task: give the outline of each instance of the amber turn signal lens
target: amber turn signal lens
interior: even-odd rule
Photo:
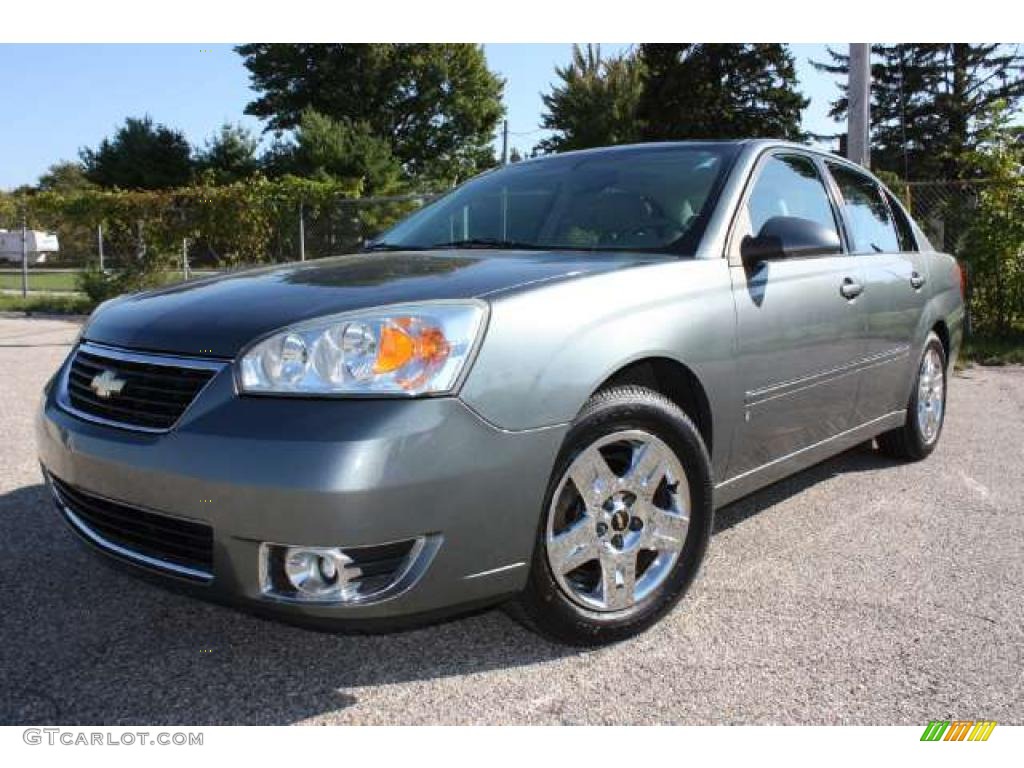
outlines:
[[[393,372],[410,361],[414,355],[415,347],[414,341],[404,329],[390,324],[381,328],[378,357],[372,368],[376,374]]]
[[[424,327],[411,318],[402,318],[386,324],[381,328],[378,357],[373,367],[374,373],[380,374],[393,372],[414,361],[419,361],[426,364],[442,361],[449,353],[450,347],[442,331],[434,327]]]

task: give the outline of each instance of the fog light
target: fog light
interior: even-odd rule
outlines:
[[[287,580],[298,596],[310,599],[327,600],[343,600],[350,599],[356,594],[356,587],[348,583],[349,575],[345,568],[353,561],[338,548],[290,547],[285,551],[284,570]]]

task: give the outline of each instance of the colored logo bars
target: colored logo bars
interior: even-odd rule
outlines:
[[[997,723],[993,721],[936,721],[932,720],[926,727],[920,739],[922,741],[987,741]]]

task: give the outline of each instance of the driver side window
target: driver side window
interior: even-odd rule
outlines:
[[[761,167],[743,212],[749,231],[743,234],[757,235],[767,220],[776,217],[794,217],[812,221],[839,235],[833,210],[823,181],[815,165],[809,158],[798,155],[776,155],[768,158]]]

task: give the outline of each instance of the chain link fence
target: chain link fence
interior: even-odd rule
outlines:
[[[58,253],[30,254],[29,289],[39,291],[76,291],[76,274],[85,269],[119,270],[158,256],[166,270],[186,278],[224,269],[311,259],[352,252],[404,217],[437,198],[438,194],[419,193],[375,198],[339,198],[326,202],[279,205],[261,221],[257,249],[239,253],[234,239],[226,238],[220,231],[205,231],[201,220],[189,221],[187,212],[163,209],[138,217],[109,217],[95,225],[85,224],[75,215],[63,215],[61,210],[32,211],[27,220],[28,228],[57,234],[59,245]],[[21,252],[4,252],[0,267],[0,290],[21,288]],[[23,218],[13,210],[0,217],[0,230],[8,230],[18,243]],[[189,236],[175,237],[167,232],[187,232]],[[168,228],[167,220],[183,219]]]
[[[387,229],[401,219],[436,199],[439,194],[411,194],[398,196],[342,200],[333,205],[323,207],[317,211],[303,211],[301,228],[302,234],[299,258],[316,258],[352,252]]]
[[[965,237],[970,227],[970,212],[978,207],[980,190],[990,183],[981,181],[962,182],[895,182],[891,186],[907,207],[918,224],[924,231],[935,248],[959,257],[964,248]]]
[[[439,194],[410,194],[390,197],[343,199],[316,207],[300,204],[277,210],[264,252],[242,262],[226,259],[216,238],[206,238],[200,227],[186,245],[189,263],[197,268],[208,269],[223,268],[228,261],[234,264],[270,263],[315,258],[351,251],[404,216],[437,198]],[[37,214],[28,226],[57,234],[61,246],[58,254],[49,254],[39,268],[82,268],[100,263],[101,254],[105,268],[118,269],[131,260],[143,257],[154,244],[147,242],[147,220],[132,221],[116,220],[92,227],[56,214],[41,220]],[[999,185],[983,181],[959,182],[895,182],[893,187],[936,247],[959,257],[963,255],[974,212],[978,209],[983,192]],[[13,213],[0,217],[0,229],[20,232],[21,218]],[[4,267],[20,267],[20,257],[0,264]]]
[[[1024,181],[1006,182],[973,180],[946,182],[897,182],[892,185],[935,247],[958,258],[968,271],[969,309],[973,329],[985,334],[1007,336],[1024,332]]]

